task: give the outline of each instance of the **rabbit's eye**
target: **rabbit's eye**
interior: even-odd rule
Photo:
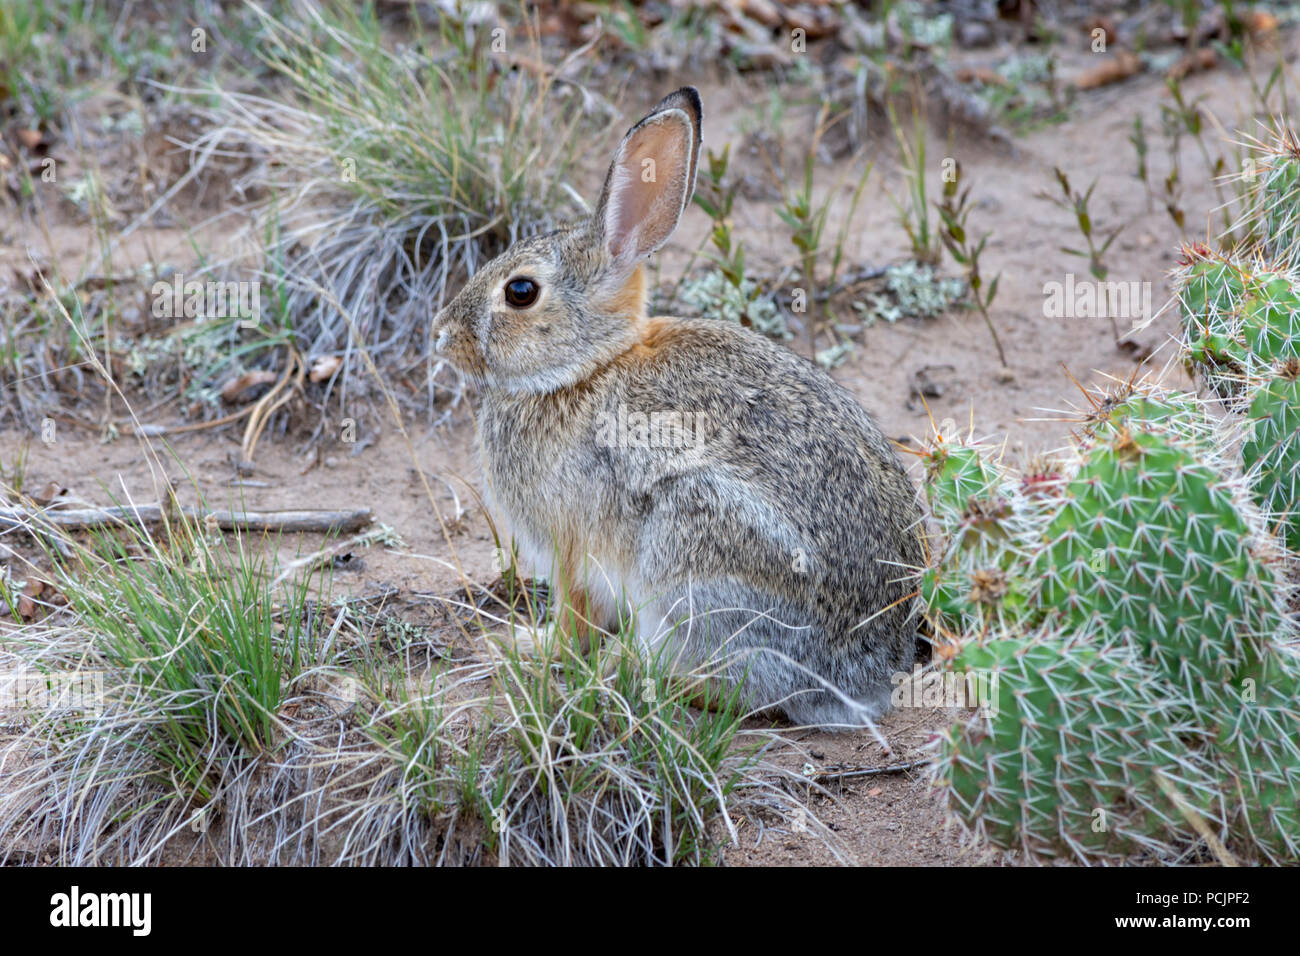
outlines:
[[[515,278],[507,283],[504,290],[506,302],[513,308],[522,309],[532,305],[537,300],[540,290],[536,282],[527,278]]]

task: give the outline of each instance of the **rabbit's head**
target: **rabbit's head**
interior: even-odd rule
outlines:
[[[701,104],[697,90],[686,86],[669,95],[627,133],[614,156],[593,216],[571,227],[522,240],[477,272],[452,302],[435,317],[431,332],[436,350],[464,372],[492,387],[517,392],[545,393],[577,383],[631,346],[638,337],[637,320],[644,315],[646,292],[641,263],[669,239],[693,193],[700,142]]]

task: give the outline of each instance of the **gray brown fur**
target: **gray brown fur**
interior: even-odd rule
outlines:
[[[894,450],[862,407],[818,367],[755,333],[723,321],[648,318],[641,261],[665,240],[685,204],[672,190],[693,188],[700,119],[698,96],[690,88],[673,94],[629,132],[611,168],[595,216],[576,227],[523,241],[481,270],[434,322],[439,351],[483,383],[479,427],[488,496],[513,532],[524,556],[550,573],[566,606],[591,624],[610,631],[630,622],[645,643],[664,646],[687,666],[725,657],[729,677],[745,677],[745,699],[754,707],[778,706],[795,723],[855,726],[887,709],[893,673],[910,670],[919,648],[910,572],[922,565],[917,499]],[[695,415],[680,447],[601,442],[622,411]],[[521,311],[504,303],[503,285],[519,275],[537,280],[542,292],[535,304]],[[664,169],[666,185],[637,183],[627,177],[650,148]],[[620,215],[608,211],[611,191],[627,198]]]

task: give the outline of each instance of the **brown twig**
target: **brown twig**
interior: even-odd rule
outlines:
[[[365,528],[373,521],[370,509],[257,512],[201,509],[192,507],[178,509],[189,519],[204,524],[214,524],[223,530],[235,530],[273,532],[350,533]],[[60,510],[34,510],[20,507],[0,509],[0,529],[28,529],[53,526],[65,530],[86,530],[124,524],[155,526],[163,523],[165,515],[161,505],[152,504],[135,506]]]
[[[821,784],[829,782],[837,782],[852,778],[905,773],[929,765],[932,761],[926,759],[872,768],[860,767],[848,768],[841,770],[831,770],[817,771],[810,775],[809,779],[816,783]]]

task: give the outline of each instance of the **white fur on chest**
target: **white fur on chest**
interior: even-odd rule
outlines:
[[[554,585],[562,581],[567,589],[582,588],[596,607],[611,618],[617,616],[619,608],[627,606],[634,588],[634,571],[618,549],[600,546],[612,543],[610,529],[601,526],[597,490],[588,495],[577,493],[571,477],[555,472],[532,476],[529,487],[515,486],[493,466],[488,455],[484,453],[484,501],[500,530],[512,538],[524,572],[532,576],[545,578]],[[563,564],[576,561],[576,567],[567,570]],[[556,493],[561,487],[569,491],[567,495]]]

